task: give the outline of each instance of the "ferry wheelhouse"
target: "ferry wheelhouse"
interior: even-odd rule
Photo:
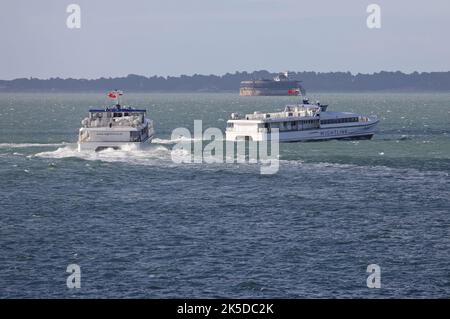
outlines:
[[[89,109],[89,116],[81,121],[82,126],[79,130],[78,147],[78,151],[100,151],[108,148],[119,149],[131,145],[140,146],[151,141],[154,134],[153,120],[147,118],[145,109],[137,109],[127,106],[122,107],[119,103],[119,97],[123,94],[118,91],[108,94],[109,97],[116,99],[117,103],[113,106],[102,109]]]

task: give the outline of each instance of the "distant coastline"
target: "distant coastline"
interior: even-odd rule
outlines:
[[[262,70],[262,71],[229,73],[222,75],[183,75],[175,77],[168,77],[154,76],[148,77],[132,74],[125,77],[89,79],[72,79],[52,78],[48,79],[24,78],[9,80],[0,80],[0,92],[96,92],[119,88],[128,92],[174,92],[209,92],[213,93],[232,92],[239,94],[239,86],[241,81],[246,80],[266,78],[272,78],[277,74]],[[450,71],[444,72],[415,72],[408,74],[400,72],[389,72],[383,71],[378,73],[368,74],[352,74],[348,72],[292,72],[292,77],[301,81],[306,90],[317,92],[323,91],[330,92],[422,92],[450,92]]]

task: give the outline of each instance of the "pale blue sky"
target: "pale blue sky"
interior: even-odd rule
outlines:
[[[0,53],[0,79],[32,76],[41,78],[58,77],[93,78],[125,75],[132,73],[144,75],[221,74],[228,72],[261,70],[326,71],[376,72],[382,70],[411,72],[416,71],[450,71],[450,0],[420,0],[348,0],[344,1],[326,0],[305,1],[301,0],[110,0],[2,0],[0,6],[0,26],[2,41]],[[366,6],[372,3],[380,4],[382,11],[382,29],[376,30],[366,28]],[[66,27],[66,6],[74,2],[81,6],[82,29],[72,31]]]

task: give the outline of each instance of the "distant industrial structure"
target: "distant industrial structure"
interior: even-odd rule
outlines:
[[[240,96],[280,96],[295,95],[299,95],[301,91],[300,82],[301,81],[289,79],[289,72],[283,72],[278,74],[275,78],[269,79],[249,80],[241,81],[240,86]]]

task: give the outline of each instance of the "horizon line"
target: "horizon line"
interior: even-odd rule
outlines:
[[[145,75],[133,73],[130,73],[126,75],[114,76],[105,76],[105,75],[94,78],[87,78],[81,77],[77,78],[73,77],[58,77],[60,76],[45,78],[41,78],[32,76],[28,77],[18,77],[10,79],[0,79],[0,81],[31,80],[56,80],[54,79],[63,80],[85,80],[92,81],[90,80],[111,79],[126,78],[130,76],[136,76],[148,78],[154,78],[154,77],[166,79],[171,78],[179,78],[183,76],[189,77],[198,76],[203,76],[207,77],[210,76],[223,77],[228,75],[247,74],[251,74],[257,72],[267,72],[272,74],[276,74],[284,71],[275,72],[262,69],[264,70],[244,71],[234,71],[234,73],[229,72],[220,74],[204,74],[196,73],[190,74],[168,75],[165,76],[161,75]],[[399,70],[393,71],[388,71],[384,70],[376,71],[369,73],[362,73],[360,72],[354,73],[350,71],[308,71],[304,70],[302,71],[287,71],[294,73],[314,73],[319,74],[342,73],[347,74],[348,72],[351,76],[364,75],[372,75],[384,73],[400,73],[404,75],[442,73],[449,73],[450,70],[444,71],[420,71],[404,72]]]

